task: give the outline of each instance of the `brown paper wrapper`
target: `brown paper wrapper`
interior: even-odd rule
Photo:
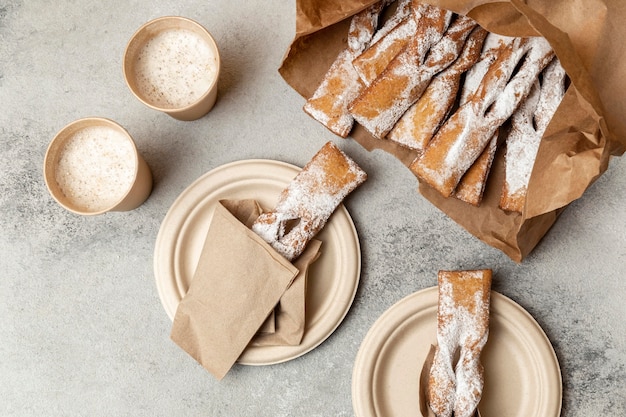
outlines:
[[[428,404],[428,387],[430,372],[436,349],[435,345],[431,345],[428,353],[425,359],[422,369],[420,373],[419,388],[420,410],[422,417],[435,417],[435,415]]]
[[[292,342],[304,333],[304,293],[302,287],[306,281],[307,266],[316,259],[319,251],[319,242],[313,241],[294,266],[248,228],[263,210],[254,200],[222,200],[216,207],[190,288],[181,301],[174,317],[170,338],[218,379],[222,379],[230,369],[250,342],[260,330],[276,344],[281,341]],[[280,314],[274,314],[275,323],[267,324],[267,320],[283,297],[286,297],[285,306]],[[280,319],[285,310],[292,319],[289,326],[283,326]]]
[[[278,304],[266,322],[264,326],[271,327],[274,331],[266,331],[257,333],[251,343],[252,346],[272,346],[281,345],[296,346],[300,344],[304,335],[306,326],[305,317],[307,281],[309,266],[320,256],[320,251],[321,241],[315,240],[311,240],[304,251],[292,264],[300,271],[292,283],[282,296]]]
[[[471,0],[432,0],[426,2],[472,17],[487,30],[507,36],[544,36],[551,44],[571,80],[571,85],[543,137],[528,188],[527,204],[522,214],[503,212],[498,206],[503,177],[502,155],[497,156],[481,207],[476,208],[452,198],[444,198],[425,184],[419,184],[419,190],[427,199],[475,236],[502,251],[518,263],[528,255],[554,223],[563,209],[571,202],[581,197],[585,190],[607,169],[611,156],[621,156],[626,148],[626,123],[624,97],[626,93],[626,62],[623,58],[625,47],[621,40],[626,38],[626,8],[622,7],[621,0],[582,0],[575,5],[566,0],[539,2]],[[278,70],[286,82],[305,98],[310,97],[337,55],[345,46],[351,15],[376,2],[366,1],[297,0],[296,34]],[[350,136],[368,150],[382,149],[394,155],[407,166],[416,158],[415,153],[390,141],[376,139],[360,126],[356,124]]]

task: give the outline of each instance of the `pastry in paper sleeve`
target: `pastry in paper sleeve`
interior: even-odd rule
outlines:
[[[369,44],[377,27],[379,15],[385,2],[378,2],[355,15],[351,20],[350,29],[348,35],[347,46],[336,58],[319,86],[303,107],[304,111],[320,122],[334,133],[345,138],[353,127],[354,120],[348,111],[348,106],[361,91],[363,84],[352,63],[353,59],[361,53]]]
[[[190,287],[177,308],[171,333],[171,339],[217,378],[222,380],[248,346],[296,345],[301,342],[305,329],[305,303],[308,266],[319,257],[321,243],[315,237],[344,198],[366,179],[366,174],[346,155],[330,141],[316,154],[280,195],[276,207],[267,213],[255,200],[221,200],[216,206]],[[259,223],[261,232],[278,231],[263,237],[251,229]]]
[[[480,356],[488,338],[492,270],[450,271],[439,271],[438,278],[437,343],[430,368],[427,390],[428,404],[437,417],[472,417],[481,398],[484,384],[483,369]]]
[[[277,203],[273,209],[261,215],[252,226],[252,230],[264,239],[279,253],[289,260],[294,260],[300,255],[308,243],[324,226],[335,210],[344,199],[349,194],[366,180],[367,174],[349,157],[332,142],[327,142],[313,157],[281,193]]]
[[[369,96],[378,103],[360,102],[357,120],[349,135],[368,150],[381,149],[394,155],[418,176],[420,194],[475,236],[520,262],[533,250],[567,205],[581,196],[606,170],[612,157],[622,155],[626,147],[626,120],[622,111],[626,84],[620,75],[626,70],[621,43],[614,40],[626,37],[626,26],[620,24],[626,17],[626,11],[618,0],[607,0],[600,9],[590,0],[581,0],[585,7],[573,8],[569,2],[473,1],[446,0],[422,2],[472,19],[489,32],[479,62],[466,72],[460,96],[454,108],[469,100],[491,65],[509,53],[492,43],[509,38],[523,44],[534,38],[543,40],[553,49],[535,62],[542,62],[531,71],[521,71],[533,77],[521,77],[508,90],[516,89],[524,93],[509,106],[510,94],[503,94],[498,81],[486,90],[491,96],[483,110],[498,110],[501,125],[487,122],[487,118],[468,124],[477,130],[449,146],[437,146],[442,155],[437,156],[434,148],[419,169],[416,160],[422,152],[392,139],[385,131],[406,106],[406,101],[399,106],[391,105],[384,91]],[[374,3],[365,0],[345,2],[335,1],[297,0],[295,37],[278,70],[285,80],[306,99],[310,97],[339,51],[345,47],[349,18]],[[542,81],[541,66],[550,61],[551,54],[556,55],[567,75],[566,90],[541,139],[529,178],[520,174],[511,185],[526,184],[524,208],[505,209],[500,203],[505,171],[505,141],[514,113],[537,80]],[[351,62],[365,85],[360,96],[376,84],[408,48],[401,36],[417,29],[415,12],[422,1],[398,0],[387,5],[381,14],[380,25],[367,48]],[[450,147],[471,148],[459,162],[441,164],[442,159],[454,160]],[[392,122],[377,126],[376,115],[384,111]],[[473,116],[469,108],[454,118],[458,123]],[[504,72],[518,73],[522,64],[511,67],[500,66]],[[490,162],[495,134],[499,134],[495,154]],[[494,96],[506,96],[495,106]],[[398,75],[392,84],[405,84]],[[433,82],[444,70],[431,75]],[[540,56],[527,50],[521,54]],[[382,48],[384,38],[388,48]]]

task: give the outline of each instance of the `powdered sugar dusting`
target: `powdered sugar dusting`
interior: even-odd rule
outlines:
[[[352,55],[349,51],[343,50],[331,66],[327,74],[312,96],[307,101],[303,108],[305,112],[324,125],[334,133],[342,137],[346,137],[352,128],[354,121],[353,117],[348,111],[348,106],[360,93],[363,86],[352,64]]]
[[[447,197],[451,195],[464,174],[479,156],[495,132],[513,113],[523,99],[527,96],[532,85],[554,54],[549,44],[544,38],[511,38],[510,43],[504,43],[498,57],[488,69],[475,93],[446,121],[420,159],[414,163],[414,172]],[[510,78],[518,63],[523,60],[518,72]]]
[[[511,130],[506,140],[507,147],[505,157],[505,178],[500,205],[504,210],[522,212],[525,202],[528,185],[541,140],[548,124],[555,112],[564,94],[565,73],[558,59],[554,58],[548,67],[544,71],[542,84],[536,81],[527,98],[520,105],[511,118]]]
[[[484,380],[482,367],[480,363],[480,355],[488,338],[490,301],[491,270],[479,270],[475,271],[439,271],[439,292],[437,322],[437,347],[430,372],[429,387],[429,405],[438,416],[450,416],[453,410],[455,417],[471,417],[481,397]],[[458,350],[459,359],[456,365],[452,362]]]
[[[297,175],[280,194],[279,200],[273,210],[260,216],[252,226],[252,230],[269,243],[288,260],[293,260],[303,251],[306,245],[323,227],[328,219],[345,198],[351,192],[367,179],[366,173],[351,159],[331,142],[328,142]]]
[[[377,78],[387,66],[392,59],[407,45],[411,37],[415,35],[417,28],[417,24],[413,16],[408,16],[391,30],[377,42],[372,44],[368,49],[354,59],[353,64],[356,71],[363,82],[368,85]]]
[[[459,199],[473,205],[478,206],[482,200],[483,195],[487,180],[495,155],[497,149],[498,135],[497,129],[489,143],[483,152],[463,176],[455,192],[455,196]]]
[[[480,54],[481,48],[487,32],[478,26],[470,35],[459,57],[454,63],[434,77],[420,98],[404,114],[389,133],[388,138],[415,150],[423,151],[447,116],[456,99],[462,74],[475,63]]]
[[[520,103],[528,94],[533,84],[537,79],[539,75],[551,60],[554,56],[554,52],[545,38],[539,37],[533,37],[528,40],[529,49],[528,53],[524,58],[522,64],[517,73],[513,76],[504,89],[494,102],[493,109],[486,117],[495,119],[502,123],[511,116]]]
[[[346,137],[352,128],[354,120],[348,109],[349,104],[358,96],[363,86],[355,69],[352,64],[354,57],[362,52],[369,44],[376,30],[379,15],[385,2],[379,2],[357,14],[352,18],[348,37],[348,47],[341,51],[325,75],[319,86],[303,107],[304,111],[324,125],[334,133],[342,137]]]
[[[389,139],[415,150],[423,151],[430,140],[443,121],[453,103],[458,85],[458,79],[455,75],[446,72],[439,75],[432,80],[418,101],[409,108],[396,124],[387,136]]]
[[[501,36],[493,33],[489,33],[486,38],[483,45],[483,50],[479,59],[467,72],[464,81],[460,99],[460,106],[469,100],[472,95],[475,94],[482,80],[490,66],[491,66],[498,56],[498,51],[506,47],[507,44],[512,44],[515,38]]]
[[[356,120],[377,138],[384,138],[405,112],[423,93],[433,76],[447,67],[456,59],[467,37],[476,23],[467,18],[459,17],[443,35],[453,13],[437,8],[429,7],[418,24],[418,31],[405,50],[396,56],[386,69],[353,103],[350,110]],[[414,65],[421,62],[421,65]]]

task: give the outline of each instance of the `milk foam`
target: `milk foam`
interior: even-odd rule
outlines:
[[[55,173],[57,182],[64,195],[78,208],[91,212],[96,212],[109,208],[117,203],[131,187],[135,177],[136,163],[133,146],[126,136],[116,130],[101,126],[92,126],[78,131],[68,139],[60,151],[58,164]]]
[[[182,29],[173,29],[162,32],[149,40],[139,51],[135,69],[138,88],[146,100],[155,106],[168,109],[185,107],[195,102],[209,90],[216,76],[217,68],[217,57],[215,52],[202,37],[191,31]]]

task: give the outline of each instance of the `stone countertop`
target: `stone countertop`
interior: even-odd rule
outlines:
[[[0,415],[5,416],[315,416],[352,416],[351,389],[354,359],[366,333],[381,314],[406,295],[435,284],[438,269],[493,268],[495,290],[513,299],[534,316],[552,342],[563,373],[563,417],[626,415],[626,279],[626,160],[614,158],[608,171],[578,200],[569,206],[532,254],[520,265],[472,236],[418,195],[416,178],[393,157],[381,151],[368,152],[351,139],[338,139],[302,111],[303,99],[286,84],[276,70],[294,34],[295,2],[214,0],[177,2],[133,0],[101,2],[3,0],[0,5],[0,318]],[[189,184],[206,172],[227,162],[264,157],[302,165],[329,139],[335,142],[369,173],[369,180],[345,201],[359,233],[362,253],[361,281],[352,308],[338,329],[318,348],[294,360],[271,366],[237,366],[219,383],[168,338],[172,325],[162,306],[154,283],[153,258],[155,239],[168,208]],[[43,155],[51,138],[66,123],[89,115],[111,118],[128,129],[154,173],[152,196],[137,210],[82,218],[60,208],[47,193],[42,174]],[[224,59],[218,101],[210,115],[193,122],[180,122],[144,106],[133,97],[123,81],[121,60],[127,40],[142,23],[162,15],[182,15],[199,21],[213,33]]]

